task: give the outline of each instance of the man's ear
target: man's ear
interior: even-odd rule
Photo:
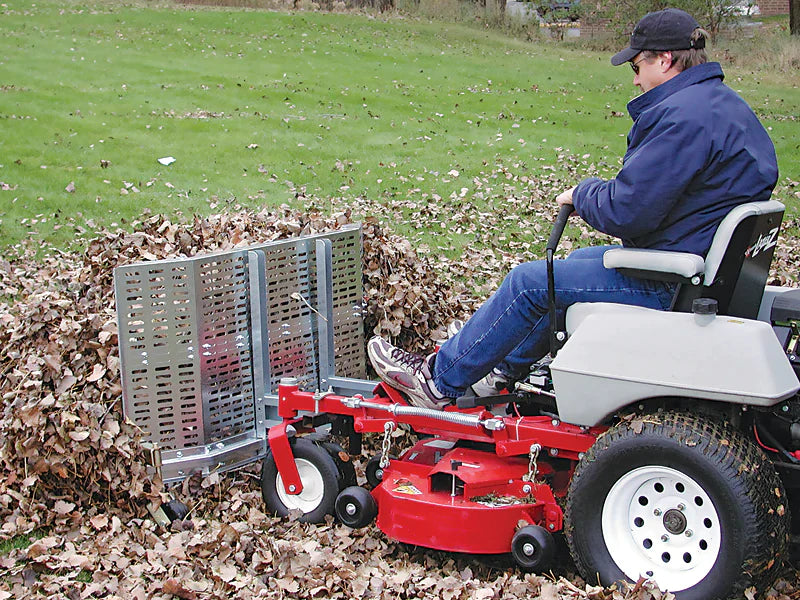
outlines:
[[[674,59],[671,51],[660,52],[658,57],[659,61],[660,68],[662,73],[667,73],[672,67],[674,63]]]

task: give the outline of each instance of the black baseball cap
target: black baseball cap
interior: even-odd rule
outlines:
[[[612,65],[617,66],[629,61],[643,50],[664,51],[705,47],[705,38],[701,36],[698,40],[691,40],[692,33],[700,26],[694,18],[683,10],[669,8],[660,11],[649,13],[638,22],[631,35],[629,47],[624,49],[613,56],[611,60]]]

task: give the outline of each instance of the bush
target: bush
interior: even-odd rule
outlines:
[[[583,6],[583,15],[587,20],[597,22],[601,21],[607,23],[607,27],[614,37],[620,41],[627,39],[636,23],[647,13],[669,8],[678,8],[684,10],[692,15],[704,29],[710,33],[712,40],[715,40],[721,29],[738,19],[737,8],[733,3],[722,0],[672,0],[668,2],[663,0],[601,0],[597,3]]]

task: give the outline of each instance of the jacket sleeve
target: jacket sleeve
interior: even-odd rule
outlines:
[[[664,219],[707,162],[710,142],[707,133],[697,118],[677,113],[680,109],[673,107],[671,111],[660,115],[647,124],[637,123],[631,133],[631,138],[622,168],[614,179],[605,181],[598,178],[589,178],[579,184],[573,194],[573,203],[578,214],[595,229],[627,240],[659,229]],[[681,112],[689,112],[685,107]]]

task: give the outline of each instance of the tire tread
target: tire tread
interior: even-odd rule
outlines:
[[[576,539],[574,490],[581,488],[583,479],[600,453],[613,445],[640,435],[669,438],[683,445],[694,448],[714,464],[727,479],[736,496],[744,500],[742,510],[745,520],[744,539],[748,540],[747,553],[741,567],[742,576],[732,583],[727,597],[741,597],[744,590],[751,585],[757,584],[777,569],[788,543],[788,507],[786,494],[777,473],[769,460],[758,447],[728,423],[688,413],[660,412],[639,416],[623,421],[602,434],[582,458],[572,478],[566,504],[565,534],[570,551],[581,574],[588,580],[597,579],[596,570],[585,557]]]

